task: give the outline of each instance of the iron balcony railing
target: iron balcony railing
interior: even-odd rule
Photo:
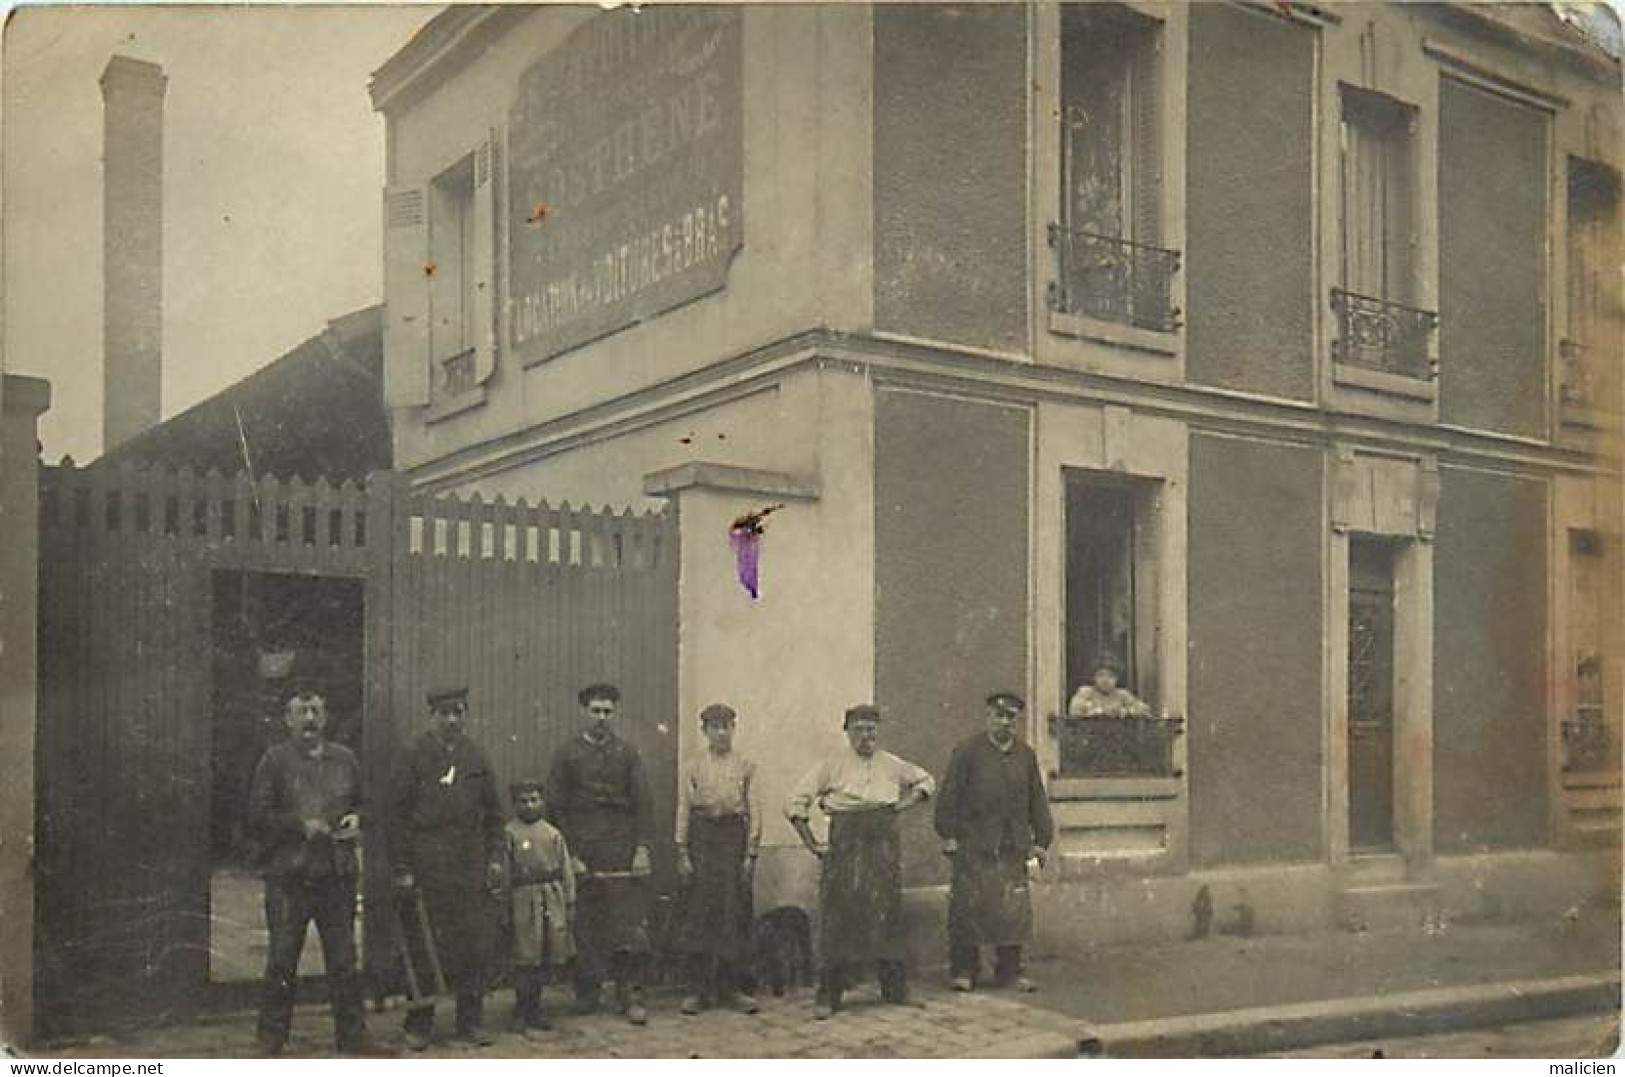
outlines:
[[[1331,291],[1331,304],[1338,320],[1338,336],[1333,346],[1333,355],[1338,362],[1373,371],[1427,380],[1437,377],[1437,365],[1430,355],[1430,339],[1439,322],[1437,313],[1333,287]]]
[[[1617,756],[1613,748],[1613,738],[1600,706],[1580,706],[1574,717],[1561,723],[1561,740],[1563,751],[1562,771],[1569,773],[1591,773],[1618,768]]]
[[[475,348],[470,347],[456,353],[445,357],[441,361],[441,387],[448,397],[457,396],[474,388],[476,384]]]
[[[1595,407],[1596,397],[1593,375],[1593,351],[1590,347],[1575,340],[1563,339],[1559,345],[1560,367],[1560,400],[1562,405],[1573,408],[1589,409]]]
[[[1185,719],[1177,717],[1150,718],[1130,717],[1079,717],[1055,715],[1049,721],[1051,731],[1057,739],[1059,750],[1059,778],[1178,778],[1183,773],[1175,764],[1174,742],[1184,733]]]
[[[1180,312],[1173,302],[1173,278],[1181,266],[1180,252],[1053,224],[1049,228],[1049,241],[1058,258],[1058,280],[1050,284],[1049,301],[1055,311],[1168,333],[1180,328]]]

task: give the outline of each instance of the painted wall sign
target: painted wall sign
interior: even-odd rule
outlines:
[[[513,352],[528,366],[721,288],[733,256],[742,245],[743,105],[740,10],[675,5],[616,9],[595,16],[524,73],[509,122],[510,272],[508,328]]]

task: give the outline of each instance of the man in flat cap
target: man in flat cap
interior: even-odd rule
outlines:
[[[925,770],[878,748],[880,713],[876,706],[865,704],[848,708],[843,719],[848,746],[815,765],[797,784],[788,803],[786,815],[807,849],[822,860],[820,884],[820,976],[814,1017],[823,1020],[839,1009],[851,966],[876,960],[884,1000],[900,1004],[908,1000],[901,888],[901,855],[898,815],[932,795],[935,783]],[[808,820],[814,806],[823,811],[829,820],[829,842],[818,842]]]
[[[1000,691],[986,697],[986,730],[961,741],[953,751],[935,808],[934,824],[952,868],[948,923],[950,973],[955,991],[971,991],[979,972],[979,947],[992,946],[995,951],[994,983],[1024,991],[1035,990],[1022,969],[1022,951],[1033,930],[1027,861],[1034,858],[1041,865],[1053,840],[1052,819],[1035,752],[1018,737],[1018,725],[1026,705],[1014,692]]]
[[[430,729],[413,744],[397,776],[393,800],[392,852],[396,887],[402,891],[421,890],[448,987],[456,994],[456,1030],[459,1037],[479,1047],[492,1043],[483,1016],[484,981],[497,913],[492,894],[502,881],[504,819],[494,773],[485,752],[464,733],[468,690],[457,685],[429,691]],[[433,1005],[411,1007],[405,1021],[407,1044],[413,1051],[423,1050],[434,1037]]]
[[[270,942],[257,1031],[258,1049],[268,1057],[282,1053],[290,1030],[299,959],[310,923],[314,921],[321,943],[331,1000],[338,1052],[342,1054],[379,1054],[365,1027],[360,987],[357,980],[354,926],[359,865],[356,847],[360,836],[361,772],[357,759],[346,747],[325,740],[328,717],[324,698],[308,685],[295,685],[285,704],[284,722],[289,738],[266,751],[254,771],[249,791],[249,823],[268,852],[265,870],[265,911]]]
[[[598,1009],[604,979],[614,978],[618,1008],[634,1026],[648,1022],[642,988],[651,947],[646,925],[650,872],[651,803],[639,751],[613,732],[621,694],[612,684],[592,684],[577,693],[587,725],[581,736],[568,740],[555,754],[548,782],[554,823],[563,834],[577,863],[578,885],[575,988],[578,1002],[586,1013]]]
[[[678,871],[688,885],[682,941],[689,958],[689,990],[681,1006],[683,1014],[697,1014],[714,1000],[731,1004],[742,1013],[757,1013],[757,1003],[744,989],[753,923],[752,881],[761,834],[761,814],[757,805],[754,765],[732,748],[737,714],[727,704],[714,703],[701,710],[699,720],[706,747],[687,762],[680,777],[675,827]]]

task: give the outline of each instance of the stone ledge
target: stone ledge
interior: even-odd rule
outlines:
[[[643,481],[643,491],[647,496],[670,497],[687,489],[700,488],[732,493],[796,500],[817,500],[822,494],[817,480],[798,478],[786,473],[711,462],[691,462],[645,474]]]
[[[5,411],[19,411],[38,415],[49,409],[51,400],[51,383],[45,379],[31,376],[6,374],[0,395]]]

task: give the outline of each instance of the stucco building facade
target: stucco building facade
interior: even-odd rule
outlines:
[[[680,518],[680,715],[638,715],[697,750],[700,707],[730,702],[775,806],[810,760],[839,744],[841,709],[871,699],[885,710],[887,746],[939,773],[993,688],[1022,690],[1059,823],[1058,859],[1041,891],[1051,916],[1106,940],[1186,933],[1197,894],[1258,930],[1560,909],[1618,888],[1620,649],[1620,66],[1607,53],[1542,5],[1089,4],[448,9],[373,77],[386,127],[384,369],[397,464],[418,488],[642,508],[663,503]],[[1100,763],[1101,734],[1063,719],[1068,696],[1111,653],[1159,720],[1115,735],[1115,763]],[[760,905],[810,901],[814,865],[775,812],[758,883]],[[905,855],[923,914],[934,908],[944,869],[924,819],[910,822]],[[737,580],[730,525],[768,507],[756,597]]]

